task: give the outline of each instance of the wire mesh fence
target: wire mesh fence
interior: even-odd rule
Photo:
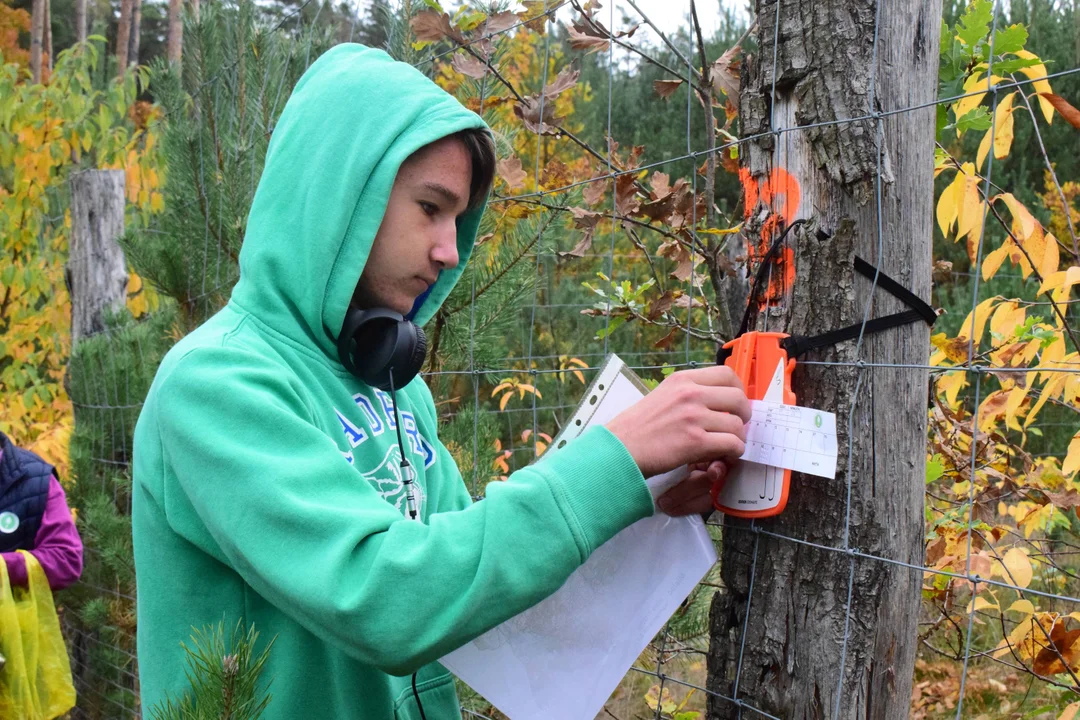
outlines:
[[[541,454],[571,412],[606,353],[616,352],[644,377],[711,363],[724,331],[700,263],[706,251],[718,252],[705,220],[704,184],[698,165],[771,135],[782,149],[794,134],[864,122],[874,128],[877,170],[871,202],[875,206],[877,257],[883,257],[883,127],[894,116],[990,94],[989,143],[994,148],[999,97],[1018,89],[1035,128],[1039,117],[1024,93],[1040,81],[1014,72],[995,78],[993,46],[1003,9],[994,3],[985,87],[906,107],[883,107],[875,96],[876,72],[871,73],[870,105],[858,116],[783,127],[773,115],[766,130],[741,136],[702,135],[707,111],[689,90],[700,80],[691,2],[685,5],[686,31],[667,36],[632,1],[630,17],[616,18],[614,4],[604,13],[577,3],[544,0],[491,32],[453,39],[446,51],[403,43],[407,57],[491,121],[500,133],[499,152],[531,159],[520,179],[497,186],[473,263],[448,303],[454,312],[426,374],[447,430],[447,440],[474,497]],[[979,424],[986,400],[1009,375],[1046,381],[1080,372],[1080,363],[1063,355],[1045,363],[1014,365],[979,350],[978,309],[987,298],[981,270],[992,234],[980,231],[971,270],[954,273],[972,292],[966,349],[953,364],[804,360],[828,371],[850,368],[858,377],[848,416],[837,418],[849,434],[875,374],[893,371],[931,373],[933,388],[940,378],[963,372],[971,391],[945,419],[970,430],[960,447],[965,454],[966,500],[938,505],[965,529],[950,540],[959,555],[953,564],[915,563],[866,551],[851,539],[854,444],[847,444],[845,521],[839,544],[780,533],[766,520],[741,526],[709,521],[718,544],[722,533],[748,533],[753,539],[738,656],[725,691],[707,683],[708,611],[715,593],[724,591],[715,569],[641,656],[605,709],[606,717],[670,717],[679,703],[702,712],[704,698],[738,716],[776,718],[747,699],[741,683],[747,624],[760,600],[761,538],[847,558],[846,596],[834,603],[843,625],[833,701],[822,713],[840,718],[857,699],[844,692],[851,657],[851,608],[857,569],[882,564],[914,574],[926,597],[919,637],[923,651],[959,665],[954,715],[962,717],[971,668],[993,664],[1040,677],[1041,683],[1080,693],[1070,646],[1059,637],[1070,612],[1080,611],[1072,543],[1051,531],[1062,515],[1046,514],[1036,537],[1014,522],[1017,546],[1037,564],[1036,579],[1014,577],[1015,566],[986,541],[985,505],[1025,495],[1022,484],[1006,483],[988,496],[975,477],[1000,464],[999,449],[1009,446]],[[281,42],[267,43],[258,72],[234,60],[197,79],[192,99],[199,118],[244,96],[261,112],[218,118],[226,152],[202,144],[217,137],[200,128],[187,137],[197,158],[191,197],[170,200],[172,214],[154,217],[138,233],[172,238],[178,229],[162,224],[190,209],[199,221],[181,230],[199,237],[201,247],[188,262],[177,312],[151,307],[137,322],[111,327],[100,342],[76,349],[71,392],[77,424],[72,453],[81,515],[87,519],[87,577],[75,594],[66,624],[80,701],[75,717],[140,717],[135,634],[134,568],[130,559],[130,438],[149,383],[171,337],[223,303],[236,279],[240,233],[230,226],[254,196],[266,143],[295,79],[336,39],[321,29],[319,15],[330,7],[305,4],[261,35],[279,34]],[[683,82],[686,148],[673,157],[638,162],[613,130],[620,69],[637,65],[650,47],[670,50],[669,80]],[[666,172],[687,176],[689,218],[675,236],[650,219],[636,222],[619,198],[620,183]],[[558,126],[566,96],[546,91],[571,62],[595,62],[591,101],[601,128]],[[680,292],[681,301],[651,318],[631,294],[649,280]],[[220,14],[218,29],[205,22],[187,34],[190,41],[223,48],[240,15]],[[776,111],[781,2],[756,30],[772,34],[771,110]],[[993,211],[995,151],[990,153],[979,196],[987,223]],[[1071,411],[1040,422],[1043,432],[1072,435],[1080,426]],[[495,710],[465,691],[462,712],[467,717],[494,717]],[[584,22],[593,40],[567,57],[567,27],[579,32]],[[1061,247],[1075,251],[1076,238],[1063,187],[1054,174],[1070,232]],[[676,285],[655,268],[675,258],[686,264]],[[984,589],[1014,593],[1013,615]],[[524,107],[524,123],[506,130],[511,106]],[[1073,67],[1046,74],[1044,81],[1065,80],[1080,71]],[[955,630],[954,646],[933,634],[942,624]],[[764,324],[787,311],[782,297],[764,317]],[[1075,315],[1068,300],[1060,300],[1063,329]],[[1005,271],[998,278],[1039,283],[1030,275]],[[518,286],[498,291],[497,281],[514,272]],[[860,312],[863,326],[871,319],[875,291]],[[875,20],[872,69],[881,68]],[[1062,447],[1049,447],[1034,458],[1064,455]],[[502,339],[497,353],[485,344],[493,332]],[[205,67],[193,57],[184,72],[201,72]],[[683,96],[647,100],[668,107]],[[854,357],[862,357],[864,338],[859,334]],[[1054,172],[1040,136],[1041,159]],[[482,305],[500,292],[496,310]],[[582,193],[594,197],[585,213]],[[582,231],[592,242],[581,250]]]

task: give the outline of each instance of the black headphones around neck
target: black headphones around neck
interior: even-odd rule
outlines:
[[[426,355],[426,338],[421,328],[395,311],[381,308],[363,310],[350,308],[347,313],[337,343],[339,359],[349,372],[367,384],[385,391],[391,390],[391,386],[400,389],[410,382],[421,370]]]

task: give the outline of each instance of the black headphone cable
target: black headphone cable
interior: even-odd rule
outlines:
[[[401,434],[401,423],[396,402],[396,396],[392,366],[389,370],[389,379],[391,403],[393,409],[398,442],[401,459],[400,467],[403,472],[403,482],[406,492],[406,506],[411,520],[417,520],[417,510],[413,486],[414,478],[412,468],[406,457]],[[415,701],[422,720],[427,720],[420,698],[417,687],[417,673],[413,672],[411,680],[411,684]]]

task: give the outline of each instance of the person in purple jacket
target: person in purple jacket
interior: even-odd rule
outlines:
[[[27,586],[27,572],[24,559],[17,551],[24,550],[31,552],[39,562],[53,592],[68,587],[79,579],[83,566],[83,546],[54,468],[32,452],[16,446],[0,431],[0,553],[6,565],[11,586]]]

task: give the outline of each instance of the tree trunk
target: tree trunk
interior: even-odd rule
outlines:
[[[179,67],[182,55],[183,21],[182,13],[183,7],[183,0],[169,0],[168,11],[168,26],[167,53],[169,64]]]
[[[51,0],[45,0],[44,5],[43,47],[44,63],[51,75],[54,61],[53,36],[52,30],[51,7]]]
[[[32,82],[36,84],[41,82],[44,19],[45,13],[45,0],[33,0],[31,8],[30,57],[30,66]]]
[[[129,65],[138,65],[139,61],[139,53],[141,26],[141,20],[142,0],[133,0],[133,12],[129,59],[128,61]]]
[[[134,3],[133,0],[122,0],[120,15],[117,31],[116,49],[117,65],[117,73],[121,78],[124,74],[128,65],[128,58],[130,39],[132,8]]]
[[[908,718],[922,572],[845,553],[846,549],[922,567],[928,373],[924,368],[854,367],[855,362],[926,366],[929,348],[929,329],[922,322],[864,337],[858,354],[855,341],[810,353],[804,359],[853,365],[798,365],[792,381],[800,404],[836,412],[839,435],[838,475],[832,480],[793,473],[788,505],[782,515],[752,524],[725,517],[722,558],[723,590],[715,596],[710,619],[709,690],[782,718]],[[863,321],[872,283],[853,272],[853,256],[861,256],[923,298],[930,298],[935,110],[932,106],[880,117],[762,136],[741,146],[744,183],[775,199],[748,208],[746,229],[752,247],[775,235],[775,215],[811,220],[791,233],[787,267],[773,267],[775,300],[768,329],[811,335]],[[740,109],[743,136],[887,112],[932,102],[936,98],[941,0],[780,0],[774,106],[772,96],[777,0],[757,0],[759,54],[745,62]],[[871,318],[907,309],[879,287],[873,295]],[[739,717],[738,704],[713,695],[708,708],[709,719]],[[836,549],[823,549],[752,531],[756,529]]]
[[[74,174],[71,181],[72,232],[67,273],[72,306],[72,343],[103,330],[105,311],[124,307],[128,277],[124,253],[116,241],[124,233],[125,175],[123,170],[94,170]]]
[[[76,38],[76,43],[82,43],[86,42],[87,36],[87,0],[76,0],[75,4],[76,20],[75,24]]]

